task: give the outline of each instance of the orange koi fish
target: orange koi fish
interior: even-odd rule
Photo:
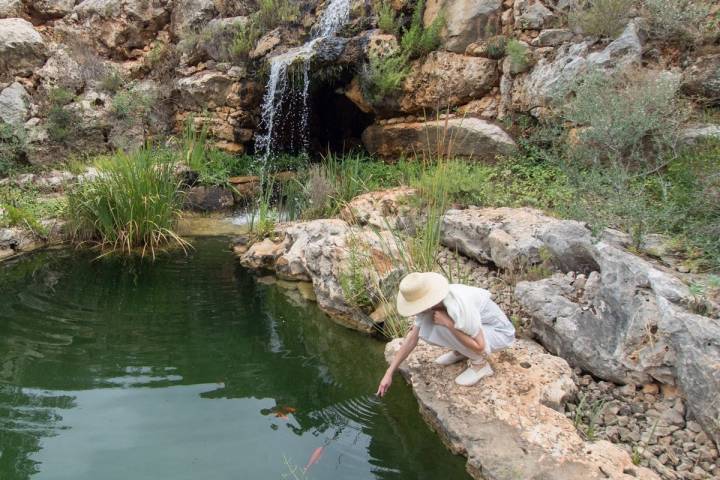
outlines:
[[[307,472],[308,469],[319,461],[324,451],[325,447],[319,447],[314,450],[314,451],[310,457],[304,469]]]

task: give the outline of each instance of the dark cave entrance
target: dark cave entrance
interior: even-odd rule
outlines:
[[[306,150],[312,160],[329,153],[341,155],[352,151],[365,150],[361,140],[362,132],[374,122],[374,115],[363,111],[344,95],[343,89],[351,80],[353,75],[351,70],[334,75],[332,79],[319,79],[317,74],[310,81],[307,100],[307,111],[303,107],[303,84],[301,75],[291,74],[288,79],[289,84],[287,93],[276,110],[273,135],[273,153],[278,154],[288,154],[297,155]]]

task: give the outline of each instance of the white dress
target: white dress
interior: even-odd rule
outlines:
[[[476,337],[481,331],[485,341],[485,353],[488,354],[506,348],[511,345],[515,338],[515,328],[499,307],[490,298],[490,292],[484,289],[458,284],[450,284],[448,295],[443,302],[457,329],[472,337]],[[435,324],[433,320],[433,311],[428,311],[416,316],[415,324],[420,328],[419,336],[428,343],[452,349],[473,360],[478,360],[482,357],[464,345],[452,332],[449,328]]]

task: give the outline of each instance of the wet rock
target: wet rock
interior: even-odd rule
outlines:
[[[627,453],[605,441],[590,443],[582,440],[569,419],[543,402],[547,391],[560,387],[569,395],[573,390],[570,368],[564,360],[549,355],[533,341],[519,340],[510,348],[489,358],[496,374],[483,380],[479,385],[471,388],[457,386],[453,380],[465,367],[461,364],[445,367],[434,364],[432,360],[443,351],[422,342],[400,367],[400,372],[412,386],[423,416],[453,452],[465,455],[468,459],[467,470],[475,478],[502,480],[522,478],[572,479],[585,478],[603,478],[599,472],[605,472],[605,477],[629,480],[633,478],[654,479],[658,477],[647,469],[633,466]],[[403,340],[395,340],[386,346],[386,359],[390,360]],[[635,477],[623,472],[633,468]]]
[[[398,187],[398,188],[376,192],[369,192],[356,197],[349,202],[342,210],[340,216],[349,223],[364,226],[368,225],[380,229],[405,229],[412,226],[412,222],[420,213],[411,205],[412,199],[417,193],[415,189],[406,187]]]
[[[201,211],[217,211],[229,208],[234,205],[234,198],[231,191],[222,187],[213,187],[197,186],[189,189],[186,193],[184,203],[186,208]]]
[[[441,36],[444,48],[450,52],[463,53],[468,45],[487,36],[487,32],[497,32],[500,28],[500,16],[502,8],[502,0],[428,0],[423,18],[425,27],[429,27],[441,13],[445,22],[445,27],[442,32]]]
[[[691,95],[701,96],[715,104],[720,104],[720,54],[713,54],[697,58],[693,64],[689,68],[684,71],[683,75],[681,88],[684,93]]]
[[[15,82],[6,88],[0,91],[0,120],[6,123],[17,125],[24,123],[28,118],[30,110],[30,98],[24,87],[19,82]]]
[[[47,50],[43,38],[30,22],[19,18],[0,19],[0,82],[8,80],[17,75],[28,76],[43,65],[47,56]]]
[[[476,161],[493,162],[497,155],[511,154],[517,146],[508,134],[495,124],[476,118],[454,118],[447,121],[441,120],[425,122],[399,123],[369,126],[363,133],[362,140],[369,152],[384,157],[397,158],[408,152],[419,152],[426,151],[435,152],[450,149],[450,139],[453,139],[451,156],[470,158]],[[444,140],[444,145],[438,145],[437,142]]]
[[[401,110],[407,113],[413,113],[422,112],[424,108],[430,110],[461,105],[486,94],[496,85],[499,79],[496,61],[480,57],[471,57],[449,52],[433,52],[424,59],[415,62],[403,86],[403,94],[399,101]]]

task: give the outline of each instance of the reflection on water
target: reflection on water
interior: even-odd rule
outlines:
[[[371,395],[384,368],[381,344],[335,325],[312,306],[293,301],[273,287],[260,286],[236,263],[222,239],[200,239],[190,256],[172,255],[151,264],[119,259],[94,260],[91,254],[62,250],[21,258],[0,267],[0,478],[4,480],[37,479],[107,480],[122,479],[276,479],[289,472],[286,462],[303,467],[316,449],[323,448],[318,461],[309,468],[308,479],[409,479],[466,478],[462,459],[449,454],[421,420],[409,388],[397,381],[389,398],[380,401]]]

